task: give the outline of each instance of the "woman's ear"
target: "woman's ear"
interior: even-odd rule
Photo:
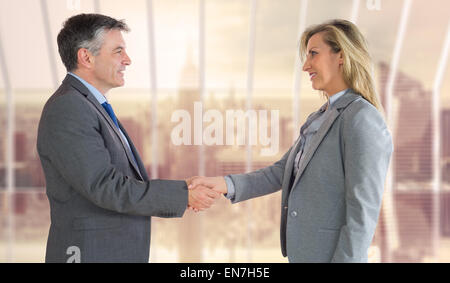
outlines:
[[[339,60],[339,65],[343,65],[344,61],[344,57],[342,51],[338,51],[340,52],[338,53],[339,57],[338,56]]]

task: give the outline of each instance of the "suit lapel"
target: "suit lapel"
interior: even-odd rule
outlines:
[[[347,107],[350,103],[361,97],[360,95],[354,93],[350,90],[337,100],[329,111],[328,116],[324,121],[315,135],[313,136],[307,151],[303,153],[304,155],[298,171],[295,177],[292,187],[293,188],[295,187],[303,173],[313,156],[320,144],[330,129],[334,122],[341,113],[343,109]]]
[[[130,163],[136,172],[140,177],[143,180],[141,173],[137,166],[133,160],[130,150],[127,145],[123,138],[123,136],[121,135],[119,130],[109,115],[103,107],[99,103],[95,97],[94,98],[91,94],[87,96],[88,100],[94,105],[97,110],[101,112],[102,116],[106,119],[109,125],[113,130],[118,138],[119,138],[124,149],[126,153],[128,159]],[[129,145],[131,142],[129,138],[128,137]]]
[[[136,165],[138,170],[137,172],[140,173],[142,180],[147,180],[149,179],[142,161],[140,158],[140,156],[131,139],[123,126],[120,122],[119,119],[118,121],[120,128],[127,139],[129,143],[131,151],[134,156],[137,163]]]
[[[137,165],[133,161],[130,151],[124,140],[117,127],[109,115],[103,107],[84,85],[76,78],[68,74],[64,81],[69,83],[87,98],[90,103],[100,112],[109,125],[113,130],[119,139],[126,153],[129,162],[132,166],[141,179],[144,180]],[[130,146],[131,148],[131,141],[127,136]]]

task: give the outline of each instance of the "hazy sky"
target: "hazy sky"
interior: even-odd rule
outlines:
[[[0,37],[11,82],[13,88],[54,88],[40,0],[0,0]],[[250,0],[205,0],[205,75],[207,88],[246,88],[249,38]],[[254,79],[254,88],[292,88],[295,58],[297,53],[300,0],[257,0],[256,33]],[[198,46],[199,0],[153,0],[157,78],[157,88],[177,88],[179,84],[179,74],[191,47],[193,62],[198,63]],[[427,90],[432,88],[450,18],[450,0],[413,0],[399,65],[400,70],[420,81]],[[100,12],[126,21],[131,28],[131,32],[125,35],[132,63],[126,74],[126,88],[148,88],[150,84],[149,51],[147,5],[145,0],[105,0],[100,2]],[[403,0],[380,0],[381,10],[369,10],[365,0],[361,0],[357,23],[367,38],[375,63],[380,61],[391,62]],[[71,10],[69,3],[77,0],[47,0],[51,30],[51,42],[58,73],[58,82],[64,78],[65,70],[57,53],[56,37],[64,20],[74,14],[94,11],[93,0],[80,0],[80,10]],[[316,24],[331,18],[350,18],[353,0],[308,0],[306,25]],[[447,66],[442,91],[445,106],[450,107],[450,73]],[[302,76],[302,96],[311,94],[311,86],[307,76]],[[5,85],[0,77],[0,89]]]

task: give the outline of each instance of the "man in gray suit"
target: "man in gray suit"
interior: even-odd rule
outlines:
[[[149,180],[139,155],[130,138],[113,111],[105,96],[110,89],[124,85],[124,72],[126,67],[131,64],[121,32],[129,30],[125,23],[106,16],[95,14],[81,14],[68,19],[58,36],[59,52],[68,73],[61,85],[45,104],[39,125],[37,147],[46,179],[47,194],[50,204],[51,223],[46,252],[46,262],[148,262],[151,230],[151,216],[166,217],[182,217],[188,206],[201,210],[209,207],[219,195],[204,187],[195,191],[188,191],[185,180]]]

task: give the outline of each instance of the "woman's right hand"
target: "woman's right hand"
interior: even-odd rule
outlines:
[[[191,180],[190,184],[188,188],[193,190],[196,186],[201,185],[208,187],[219,193],[226,194],[228,193],[226,182],[223,176],[220,176],[216,177],[197,177],[192,180]]]

